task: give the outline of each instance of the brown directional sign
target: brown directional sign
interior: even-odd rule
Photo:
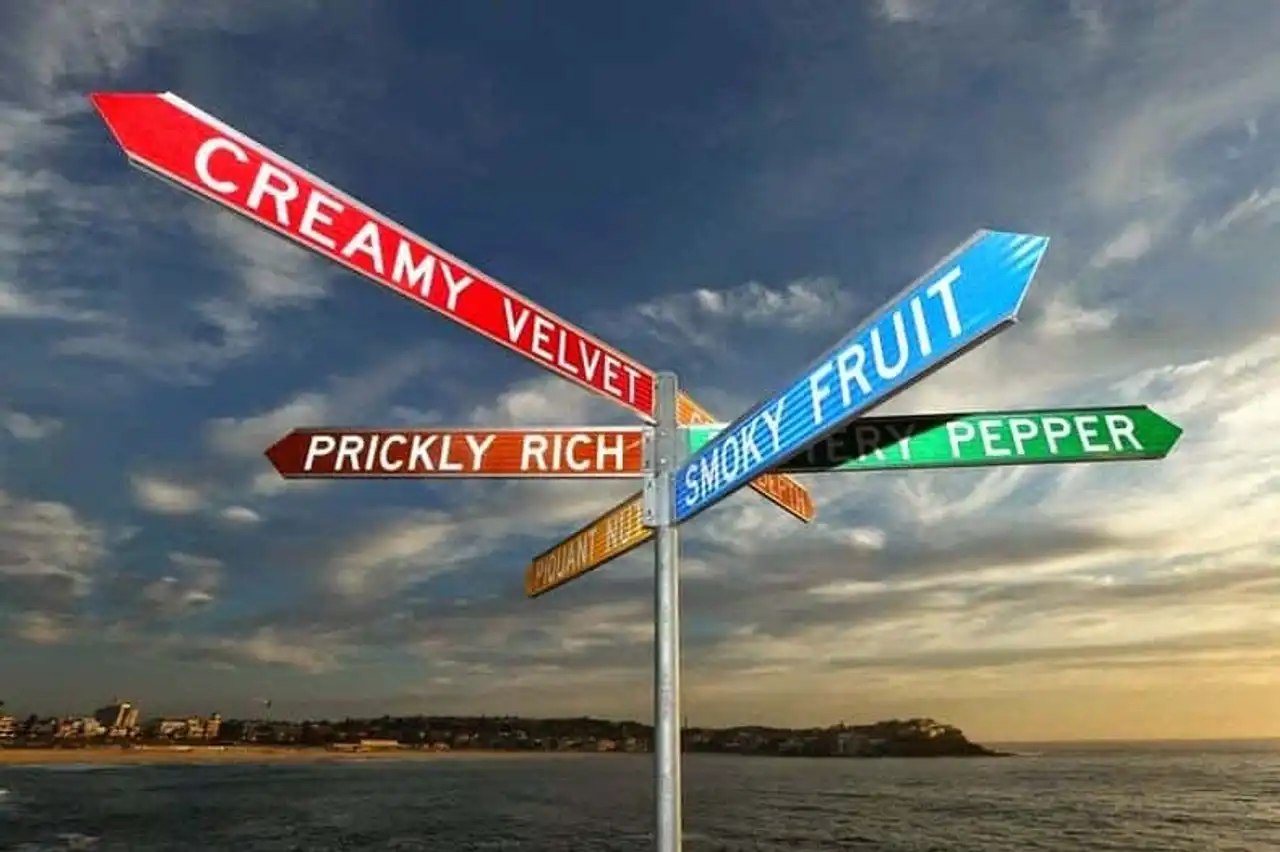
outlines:
[[[268,459],[284,478],[627,478],[643,476],[644,427],[608,428],[486,429],[441,428],[428,430],[303,428],[290,433],[266,451]]]

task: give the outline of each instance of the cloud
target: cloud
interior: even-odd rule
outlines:
[[[210,664],[233,669],[248,665],[264,665],[297,669],[310,674],[319,674],[334,669],[340,662],[341,652],[330,647],[318,636],[292,637],[267,626],[244,638],[227,637],[215,638],[176,639],[170,643],[170,649],[178,658],[192,662]]]
[[[260,523],[262,519],[261,515],[253,509],[243,506],[228,506],[219,511],[219,516],[224,520],[230,523],[248,525]]]
[[[1270,14],[1232,33],[1241,52],[1229,58],[1221,55],[1205,41],[1197,45],[1192,35],[1207,23],[1207,9],[1186,6],[1155,16],[1140,41],[1147,51],[1141,68],[1143,86],[1124,117],[1110,125],[1094,147],[1095,159],[1087,186],[1092,199],[1104,209],[1155,199],[1163,205],[1184,205],[1194,197],[1195,183],[1179,172],[1178,156],[1186,147],[1231,124],[1240,125],[1275,105],[1280,98],[1280,88],[1276,84],[1277,59],[1267,51],[1253,49],[1268,41],[1277,21]],[[1179,91],[1179,97],[1164,97],[1171,91]],[[1194,58],[1183,52],[1189,48],[1194,51]]]
[[[544,376],[534,379],[520,382],[499,393],[494,401],[473,408],[467,419],[474,425],[497,428],[510,427],[605,425],[626,421],[617,406],[598,395],[571,384],[558,377]]]
[[[91,568],[105,553],[105,533],[103,529],[83,519],[74,509],[62,503],[30,500],[0,491],[0,539],[3,543],[3,562],[0,573],[10,581],[22,578],[37,579],[55,579],[66,582],[68,591],[80,596],[88,591]]]
[[[940,3],[935,0],[877,0],[876,10],[889,24],[916,24],[925,23],[936,18],[940,14],[946,14],[948,4]],[[973,14],[976,10],[967,7],[966,14]]]
[[[1274,186],[1264,191],[1254,189],[1214,220],[1202,222],[1196,225],[1192,233],[1192,239],[1198,243],[1204,243],[1220,236],[1231,229],[1256,223],[1268,227],[1274,226],[1280,219],[1276,207],[1280,202],[1280,186]]]
[[[141,634],[152,633],[163,625],[176,626],[179,619],[190,618],[214,606],[224,577],[224,563],[220,559],[177,551],[168,554],[157,572],[125,571],[116,573],[105,584],[106,599],[111,603],[114,617],[106,631],[117,641],[146,643]]]
[[[73,633],[73,629],[68,623],[68,619],[63,615],[38,612],[25,612],[16,617],[12,633],[18,638],[36,645],[54,645],[64,643]]]
[[[448,514],[436,513],[414,513],[377,528],[353,542],[329,561],[330,577],[334,590],[344,595],[359,596],[367,592],[383,595],[394,592],[410,581],[427,579],[439,570],[444,570],[464,553],[464,540],[457,525]]]
[[[61,421],[50,417],[39,417],[16,411],[0,412],[0,425],[10,436],[19,441],[30,442],[40,441],[50,437],[58,431],[62,425]]]
[[[69,506],[58,502],[30,500],[0,490],[0,616],[8,615],[9,632],[21,639],[42,644],[53,644],[69,636],[75,623],[74,615],[83,607],[95,584],[95,571],[107,553],[109,536],[103,527],[86,519]]]
[[[772,335],[780,329],[809,333],[836,332],[848,321],[859,301],[849,288],[830,278],[797,279],[775,289],[755,281],[723,289],[699,288],[690,292],[673,294],[638,305],[629,315],[640,327],[630,333],[643,333],[664,343],[711,351],[721,350],[727,332],[748,329],[768,329]]]
[[[357,421],[380,409],[403,386],[420,376],[431,361],[428,349],[416,347],[361,371],[330,377],[326,390],[308,390],[285,400],[277,406],[247,417],[217,417],[205,426],[206,441],[214,452],[235,459],[257,458],[270,446],[293,430],[305,426],[323,426],[350,421]]]
[[[41,227],[48,218],[65,218],[74,215],[80,204],[74,187],[50,168],[44,152],[67,139],[63,121],[81,109],[69,99],[58,99],[44,109],[0,100],[0,223],[5,235],[0,240],[0,320],[79,323],[94,320],[98,315],[86,303],[85,295],[61,282],[50,282],[48,287],[33,287],[28,280],[33,267],[58,248]]]
[[[333,406],[326,394],[318,392],[304,392],[262,413],[243,418],[224,417],[213,420],[207,426],[208,442],[215,451],[227,456],[243,458],[258,456],[266,449],[293,429],[303,426],[320,426],[329,422],[329,412]]]
[[[130,478],[134,497],[137,504],[148,511],[163,515],[187,515],[201,510],[206,504],[205,496],[198,488],[157,475],[138,474]]]
[[[172,617],[191,610],[206,607],[212,603],[222,577],[223,562],[219,559],[180,552],[169,553],[169,562],[178,575],[166,574],[146,584],[141,591],[141,597],[153,615]]]
[[[1091,261],[1091,265],[1097,268],[1104,268],[1116,263],[1129,262],[1139,259],[1150,250],[1156,239],[1151,225],[1143,221],[1136,221],[1131,223],[1115,238],[1100,249]]]
[[[155,192],[112,151],[83,94],[89,84],[110,87],[153,49],[195,34],[254,31],[311,10],[311,2],[286,2],[267,8],[231,0],[209,3],[197,14],[177,14],[165,3],[106,0],[88,11],[63,3],[19,3],[5,9],[6,32],[19,33],[1,65],[6,83],[0,90],[0,204],[0,320],[63,325],[54,339],[40,342],[56,359],[42,370],[55,375],[69,368],[62,359],[115,364],[152,379],[181,383],[205,383],[211,373],[250,354],[262,341],[261,320],[266,313],[323,296],[323,269],[300,250],[287,248],[180,196]],[[220,260],[226,286],[205,282],[206,296],[190,296],[190,281],[166,291],[145,288],[141,268],[163,277],[193,238]],[[95,141],[94,149],[113,157],[115,179],[83,173],[88,133]]]

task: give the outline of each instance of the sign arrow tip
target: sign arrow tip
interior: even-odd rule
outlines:
[[[87,97],[106,125],[118,145],[127,152],[128,146],[122,135],[119,118],[126,108],[129,100],[138,98],[139,95],[128,93],[92,92]]]
[[[286,470],[290,465],[291,457],[296,455],[291,445],[295,443],[295,432],[290,432],[275,442],[264,451],[264,455],[275,470],[284,478],[288,478]]]
[[[91,92],[87,97],[106,125],[117,143],[132,160],[136,156],[138,146],[148,151],[155,143],[155,137],[162,133],[156,128],[161,126],[165,111],[176,109],[165,100],[167,93],[135,92]]]

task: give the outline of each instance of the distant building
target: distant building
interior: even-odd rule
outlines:
[[[107,728],[94,717],[82,717],[80,718],[69,718],[57,720],[53,734],[56,739],[80,739],[98,737],[106,734]]]
[[[18,725],[16,720],[13,716],[7,715],[0,715],[0,741],[10,741],[16,738]]]
[[[185,734],[186,730],[186,720],[180,719],[159,719],[153,721],[149,727],[151,735],[162,738],[176,738]]]
[[[328,750],[340,752],[353,752],[360,749],[360,742],[333,742],[327,744],[326,747]]]
[[[94,711],[93,718],[104,730],[108,736],[117,737],[133,736],[138,726],[139,709],[129,702],[117,702],[98,709]]]
[[[162,718],[151,721],[148,725],[147,734],[156,738],[190,740],[212,740],[217,738],[221,730],[222,720],[218,713],[208,717]]]
[[[391,739],[376,739],[364,738],[359,741],[358,750],[380,750],[397,749],[402,746],[397,740]]]
[[[217,739],[223,728],[223,718],[216,713],[210,716],[186,716],[186,718],[154,719],[147,723],[146,732],[148,737],[154,737],[162,739]]]
[[[870,744],[869,738],[858,732],[845,730],[838,733],[836,739],[836,753],[843,755],[858,755],[867,749]]]

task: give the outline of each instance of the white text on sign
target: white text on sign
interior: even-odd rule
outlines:
[[[1079,451],[1091,454],[1102,454],[1144,450],[1135,433],[1136,425],[1132,418],[1123,414],[1114,413],[1105,415],[1081,414],[1070,416],[1053,415],[1040,417],[1018,416],[948,422],[946,426],[951,454],[958,459],[977,444],[984,456],[991,458],[1026,455],[1046,451],[1050,455]]]

